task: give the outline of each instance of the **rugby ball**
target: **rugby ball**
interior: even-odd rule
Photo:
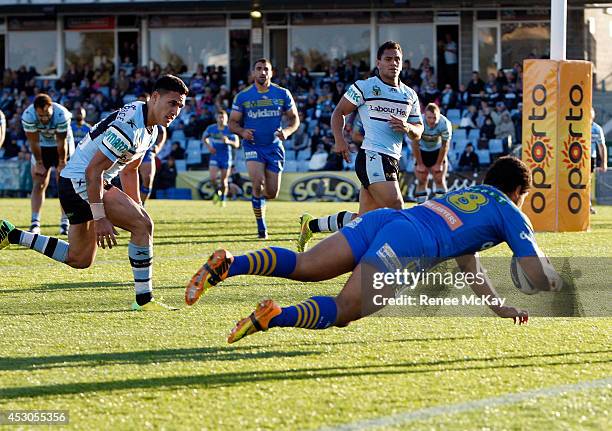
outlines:
[[[523,269],[519,263],[519,257],[513,256],[511,261],[510,268],[510,272],[511,276],[514,286],[522,292],[528,295],[532,295],[541,291],[535,287],[529,279]]]

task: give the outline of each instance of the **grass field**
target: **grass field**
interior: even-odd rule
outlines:
[[[249,337],[234,346],[226,344],[225,337],[237,319],[248,314],[259,299],[270,296],[283,305],[298,302],[314,294],[337,294],[346,277],[312,285],[273,278],[234,277],[209,293],[194,308],[183,308],[184,284],[212,250],[222,245],[237,253],[263,246],[255,237],[250,203],[231,203],[223,210],[201,201],[151,201],[148,208],[156,222],[154,280],[156,296],[183,309],[169,313],[136,313],[127,311],[133,298],[132,274],[127,259],[127,234],[122,232],[117,249],[100,251],[94,268],[77,271],[17,246],[0,252],[0,409],[58,409],[70,411],[70,429],[312,429],[335,426],[432,407],[456,404],[514,393],[612,377],[612,318],[532,318],[527,326],[513,326],[510,320],[495,318],[371,318],[354,323],[347,328],[318,331],[276,329]],[[557,429],[612,429],[610,386],[455,413],[447,412],[399,425],[381,425],[390,429]],[[539,244],[549,254],[557,256],[612,256],[612,207],[600,207],[590,233],[538,234]],[[305,210],[321,215],[342,209],[344,205],[328,203],[309,204],[272,202],[268,208],[272,244],[295,248],[297,217]],[[0,200],[0,215],[23,227],[29,223],[29,200]],[[59,203],[50,199],[43,210],[43,232],[55,234]],[[488,252],[492,255],[510,255],[505,245]]]

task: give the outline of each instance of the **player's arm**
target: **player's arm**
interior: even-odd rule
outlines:
[[[534,288],[541,291],[551,291],[556,292],[561,290],[563,282],[560,276],[545,256],[542,254],[537,256],[524,256],[518,258],[518,262],[527,277]]]
[[[34,169],[35,174],[40,175],[45,175],[46,171],[43,162],[42,157],[42,153],[39,138],[40,140],[39,131],[33,132],[25,131],[26,137],[30,149],[36,161]]]
[[[0,148],[2,148],[6,135],[6,118],[3,112],[1,110],[0,113]]]
[[[227,144],[235,148],[239,148],[240,144],[239,138],[236,134],[232,134],[229,136],[227,136]]]
[[[236,111],[237,110],[232,110],[229,117],[228,124],[231,132],[236,134],[242,138],[246,140],[252,141],[254,138],[254,129],[249,129],[243,128],[241,125],[243,116],[242,112]]]
[[[423,166],[424,168],[424,165],[421,152],[419,145],[419,140],[411,140],[411,144],[412,152],[415,158],[416,164],[417,162],[417,167],[419,166]]]
[[[107,244],[109,248],[117,244],[115,236],[116,232],[112,224],[106,216],[103,200],[103,173],[113,165],[113,161],[108,158],[105,154],[98,150],[94,155],[87,167],[85,173],[86,175],[88,199],[93,217],[97,244],[105,249]]]
[[[213,156],[216,152],[215,148],[214,147],[210,142],[210,133],[209,135],[208,131],[205,131],[202,136],[202,142],[208,149],[209,153],[213,154]]]
[[[300,122],[296,105],[295,106],[294,102],[290,109],[286,111],[285,115],[287,116],[288,126],[284,128],[279,129],[276,135],[280,139],[284,141],[298,129]]]
[[[58,171],[61,171],[67,162],[68,153],[68,149],[67,132],[58,132],[54,135],[56,136],[56,141],[58,156]]]
[[[446,129],[442,132],[441,137],[442,142],[441,146],[436,163],[436,165],[441,166],[444,160],[446,160],[449,151],[451,135],[452,126],[450,125],[449,121],[444,118],[440,120],[445,121]]]
[[[342,98],[334,110],[331,117],[331,127],[334,137],[334,146],[333,151],[341,155],[346,162],[350,163],[350,154],[349,146],[344,137],[345,118],[357,109],[358,105],[347,97],[348,91]]]
[[[500,300],[499,296],[493,287],[491,282],[481,264],[478,253],[461,256],[456,258],[456,261],[459,266],[460,270],[465,276],[467,280],[473,280],[470,286],[475,295],[479,297],[488,297],[489,300],[496,299]],[[490,309],[500,317],[505,318],[513,318],[516,324],[517,320],[519,324],[526,323],[528,319],[528,312],[511,306],[503,305],[504,306],[490,304]],[[499,301],[489,301],[492,303],[499,303]]]
[[[607,165],[608,162],[607,147],[604,142],[606,141],[604,140],[598,144],[601,160],[601,165],[598,169],[603,172],[607,171],[608,166]]]
[[[134,200],[137,204],[142,205],[142,200],[140,194],[139,174],[138,169],[141,164],[143,156],[129,163],[120,173],[120,177],[122,186],[124,192]]]
[[[390,115],[389,123],[392,129],[397,132],[404,133],[412,140],[420,140],[422,134],[424,129],[424,125],[419,121],[412,121],[404,120],[400,118],[393,115]]]

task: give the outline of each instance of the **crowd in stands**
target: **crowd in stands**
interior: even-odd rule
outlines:
[[[408,59],[404,63],[400,79],[418,93],[423,107],[430,102],[438,104],[455,128],[449,155],[453,168],[457,170],[465,165],[460,163],[469,143],[476,157],[467,155],[471,167],[489,163],[492,155],[506,153],[517,143],[521,134],[522,67],[518,62],[510,69],[501,70],[482,79],[477,72],[473,72],[471,80],[455,89],[451,84],[437,83],[435,70],[426,57],[416,69]],[[176,73],[171,68],[151,67],[135,67],[126,58],[115,75],[113,65],[106,60],[94,58],[94,63],[81,66],[72,65],[58,80],[41,79],[35,69],[22,66],[17,70],[5,69],[2,79],[0,110],[5,113],[7,122],[6,137],[2,157],[6,159],[15,158],[26,160],[30,157],[21,123],[21,114],[39,92],[48,93],[52,99],[75,113],[80,108],[85,109],[85,121],[93,125],[110,112],[150,92],[157,77],[165,73]],[[287,158],[286,171],[329,170],[353,169],[352,163],[347,163],[331,151],[334,141],[330,125],[332,113],[346,89],[356,80],[366,78],[373,73],[361,70],[348,58],[343,61],[336,60],[322,73],[311,75],[305,67],[297,72],[288,68],[275,71],[274,82],[290,90],[298,107],[301,124],[298,130],[285,144]],[[222,109],[229,112],[234,95],[249,85],[247,77],[231,89],[226,86],[226,72],[223,67],[199,66],[191,76],[183,75],[191,91],[185,107],[178,118],[170,126],[168,144],[159,156],[166,163],[169,158],[172,168],[176,170],[206,168],[208,156],[200,138],[206,127],[214,122],[216,112]],[[412,170],[409,142],[405,142],[401,166],[408,171]],[[238,151],[235,158],[238,171],[246,171],[242,152]],[[347,121],[346,136],[350,142],[354,118]]]

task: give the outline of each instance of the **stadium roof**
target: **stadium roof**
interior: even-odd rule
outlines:
[[[183,10],[187,9],[197,11],[238,11],[245,12],[251,10],[252,0],[207,0],[193,1],[171,0],[0,0],[0,13],[44,13],[48,14],[92,11],[109,12],[117,12],[116,5],[122,4],[122,13],[142,12],[143,10],[170,12],[176,8]],[[353,0],[349,1],[337,0],[310,0],[307,4],[286,0],[259,0],[261,11],[274,11],[338,9],[403,8],[452,9],[531,8],[550,8],[550,0],[506,0],[496,1],[474,0]],[[609,7],[612,3],[603,3],[575,0],[568,0],[568,7],[582,7],[586,6]]]

